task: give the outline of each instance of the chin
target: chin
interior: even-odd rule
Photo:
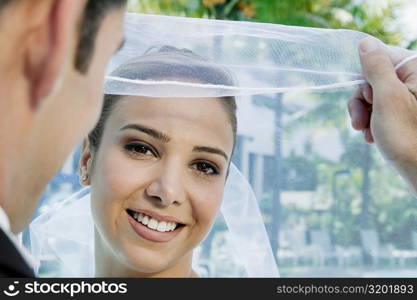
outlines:
[[[135,272],[150,274],[148,275],[159,273],[178,263],[179,258],[172,257],[174,253],[164,253],[167,251],[160,251],[153,249],[148,249],[144,247],[135,246],[131,245],[127,245],[127,246],[122,253],[123,259],[126,265]]]

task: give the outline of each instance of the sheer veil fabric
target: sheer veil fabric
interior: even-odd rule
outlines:
[[[126,23],[126,43],[122,50],[110,63],[109,73],[125,62],[140,54],[151,52],[150,49],[165,45],[188,49],[207,59],[206,63],[191,63],[187,66],[192,73],[204,64],[208,67],[213,64],[228,68],[238,85],[228,85],[215,82],[211,83],[200,83],[189,80],[154,80],[126,78],[109,74],[105,89],[105,93],[122,95],[137,94],[152,97],[172,97],[172,94],[179,97],[212,97],[253,95],[308,91],[326,91],[354,86],[364,82],[361,73],[357,49],[359,41],[368,35],[357,31],[311,28],[271,24],[174,17],[150,15],[127,14]],[[167,66],[160,71],[164,72],[177,66],[168,59],[163,63]]]
[[[245,112],[245,108],[254,96],[262,96],[266,106],[275,104],[273,95],[294,92],[328,93],[354,87],[365,82],[361,73],[357,49],[359,41],[368,35],[357,31],[309,28],[268,24],[134,14],[128,13],[125,23],[126,44],[109,64],[105,86],[105,94],[157,97],[237,97],[238,110]],[[234,268],[229,276],[268,277],[279,277],[279,272],[271,248],[260,206],[260,202],[253,190],[253,183],[247,170],[247,166],[231,164],[220,213],[227,227],[225,241],[231,250],[224,255]],[[84,188],[36,218],[30,226],[30,236],[31,250],[36,259],[43,260],[47,257],[53,257],[58,263],[59,275],[73,277],[85,277],[94,276],[94,226],[90,211],[90,188]],[[124,64],[151,65],[155,63],[152,53],[166,46],[189,50],[205,59],[197,60],[190,56],[181,63],[163,55],[158,57],[159,69],[153,70],[152,78],[131,78],[118,75],[117,68]],[[202,83],[198,79],[205,70],[214,66],[227,69],[233,79],[230,83],[216,77],[209,78]],[[249,131],[254,122],[253,112],[238,114],[238,128]],[[199,251],[195,251],[194,265],[197,271],[203,272],[207,263]],[[260,149],[268,147],[261,144],[271,144],[274,137],[273,131],[267,139],[253,138]],[[176,68],[185,68],[190,78],[174,78]],[[269,155],[274,153],[274,146],[268,146]],[[415,58],[415,53],[411,52],[409,59]]]

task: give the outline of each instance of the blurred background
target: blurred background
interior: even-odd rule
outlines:
[[[231,20],[263,22],[289,25],[328,28],[343,28],[356,30],[368,33],[388,43],[410,48],[415,48],[417,33],[417,21],[415,17],[417,12],[417,1],[413,0],[299,0],[295,1],[289,0],[129,0],[129,11],[143,13],[218,19]]]
[[[391,167],[385,163],[375,147],[364,143],[362,135],[352,130],[347,115],[346,104],[352,90],[323,94],[284,94],[241,98],[238,114],[256,111],[259,118],[252,121],[260,126],[240,126],[235,154],[232,160],[249,180],[260,203],[273,251],[282,276],[324,277],[341,276],[370,277],[417,277],[417,201]],[[218,19],[261,22],[301,26],[329,28],[345,28],[366,32],[387,43],[413,49],[417,47],[417,1],[396,0],[168,0],[129,0],[129,11],[143,13]],[[229,250],[224,223],[219,219],[199,251],[204,263],[199,271],[202,276],[215,277],[236,275],[236,265],[226,259]],[[45,191],[38,214],[49,209],[79,189],[77,171],[79,152],[75,151]],[[51,276],[55,275],[53,258],[46,257],[41,276]],[[269,140],[266,144],[258,144],[258,140]]]

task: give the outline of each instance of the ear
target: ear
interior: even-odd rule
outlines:
[[[57,89],[64,76],[66,67],[73,67],[75,52],[79,28],[79,24],[85,9],[86,0],[38,0],[36,1],[30,1],[32,12],[35,16],[32,26],[32,30],[28,34],[26,41],[25,70],[25,74],[29,82],[31,101],[32,106],[36,108],[42,100],[46,98]]]
[[[79,164],[80,184],[86,186],[91,184],[92,168],[92,164],[94,156],[94,154],[92,151],[88,138],[84,138],[82,146]],[[86,176],[85,179],[82,177]]]

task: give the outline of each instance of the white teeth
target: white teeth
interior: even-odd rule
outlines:
[[[167,222],[163,221],[161,222],[159,222],[157,229],[158,231],[163,232],[168,231],[167,228]]]
[[[158,226],[158,221],[154,219],[151,218],[147,225],[150,228],[156,230]]]
[[[171,225],[171,230],[175,230],[175,228],[176,228],[178,224],[174,222],[172,222]]]
[[[174,222],[160,221],[159,221],[148,216],[142,213],[134,212],[133,216],[136,220],[149,228],[162,232],[174,231],[178,224]]]
[[[149,217],[146,215],[145,215],[142,220],[141,223],[145,225],[147,225],[149,221]]]
[[[167,231],[172,231],[175,226],[173,222],[168,222],[167,227]]]

